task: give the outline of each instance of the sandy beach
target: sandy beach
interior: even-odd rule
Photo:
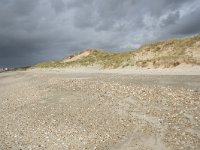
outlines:
[[[4,0],[0,0],[0,150],[200,150],[200,18],[200,0],[113,0]]]
[[[88,68],[89,70],[72,68],[63,70],[57,69],[50,69],[46,70],[36,69],[25,71],[5,72],[0,74],[0,149],[22,150],[31,149],[37,150],[50,149],[60,150],[67,149],[84,149],[139,150],[169,150],[180,149],[187,150],[189,149],[198,150],[200,146],[200,75],[199,69],[186,70],[173,70],[166,72],[161,69],[156,71],[151,69],[142,70],[137,70],[133,73],[123,70],[96,70]]]

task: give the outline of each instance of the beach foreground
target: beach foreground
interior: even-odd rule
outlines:
[[[39,149],[54,149],[58,150],[67,149],[96,149],[147,150],[194,149],[198,150],[200,147],[200,75],[153,75],[105,73],[92,73],[44,71],[20,71],[0,73],[0,149]]]

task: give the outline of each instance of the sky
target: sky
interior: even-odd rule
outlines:
[[[126,51],[135,49],[145,44],[155,41],[165,40],[170,38],[185,37],[194,35],[200,33],[200,0],[0,0],[0,67],[13,67],[30,65],[47,60],[61,59],[68,55],[81,50],[89,48],[98,48],[113,51]]]

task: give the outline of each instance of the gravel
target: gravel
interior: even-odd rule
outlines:
[[[0,74],[0,149],[24,150],[29,149],[39,150],[46,149],[53,149],[57,150],[68,149],[109,149],[118,150],[116,149],[126,150],[133,149],[144,150],[193,149],[198,150],[200,147],[200,76],[162,76],[140,75],[102,74],[65,73],[22,72],[9,72]]]

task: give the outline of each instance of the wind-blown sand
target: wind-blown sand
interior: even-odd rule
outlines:
[[[77,70],[73,68],[62,70],[43,70],[35,69],[27,71],[17,72],[8,72],[0,73],[0,149],[39,149],[54,149],[58,150],[69,149],[98,149],[145,150],[156,150],[193,149],[198,150],[200,146],[200,80],[199,71],[190,72],[184,73],[187,75],[171,75],[173,74],[182,74],[185,72],[168,72],[170,75],[157,75],[161,72],[147,72],[152,75],[148,75],[143,72],[135,71],[135,74],[128,72],[116,70],[101,71],[95,72],[94,68],[86,70]]]

